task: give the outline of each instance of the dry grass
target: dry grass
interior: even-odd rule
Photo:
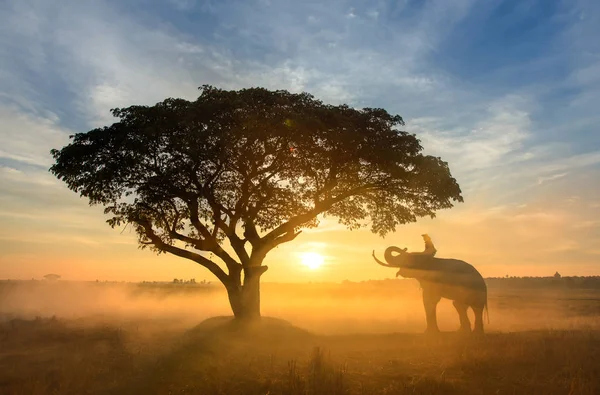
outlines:
[[[315,336],[279,321],[266,319],[267,323],[256,328],[236,328],[225,322],[209,325],[203,324],[177,337],[155,337],[160,344],[146,344],[136,337],[136,328],[95,327],[79,328],[71,323],[54,320],[12,321],[2,325],[0,335],[0,394],[71,394],[134,393],[245,394],[336,395],[353,394],[600,394],[600,333],[595,331],[547,331],[491,334],[479,339],[462,337],[454,333],[445,333],[433,338],[418,334]]]
[[[240,327],[227,318],[198,319],[175,320],[172,314],[147,316],[133,315],[131,307],[118,316],[20,319],[14,311],[0,310],[7,317],[0,324],[0,394],[215,394],[262,395],[431,394],[600,394],[600,293],[596,291],[558,293],[550,290],[536,294],[538,298],[528,297],[525,291],[495,289],[493,293],[491,315],[496,324],[483,338],[465,337],[453,332],[445,332],[435,337],[427,337],[413,326],[404,326],[398,321],[386,321],[387,331],[370,331],[384,321],[364,308],[365,318],[354,327],[342,313],[355,307],[357,302],[329,295],[328,304],[319,306],[317,315],[298,315],[305,307],[284,311],[294,325],[279,319],[264,319],[260,326]],[[332,321],[342,320],[347,327],[339,326],[327,333],[315,334],[314,326],[331,327],[326,321],[328,310]],[[443,318],[447,327],[456,325],[456,317],[450,314]],[[422,325],[422,311],[413,309],[414,321]],[[136,309],[152,304],[152,300],[135,300]],[[5,293],[0,306],[17,305]],[[505,328],[519,328],[514,333]]]

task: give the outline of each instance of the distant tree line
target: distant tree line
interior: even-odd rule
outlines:
[[[208,285],[211,283],[210,281],[202,280],[198,283],[196,282],[195,278],[194,278],[187,280],[174,278],[172,282],[174,284],[180,284],[193,285],[197,284],[204,285]]]
[[[486,278],[486,282],[491,285],[497,284],[502,286],[529,287],[546,287],[583,288],[589,288],[600,289],[600,276],[562,276],[557,272],[554,276],[544,277],[538,277],[526,276],[520,277],[516,276],[494,277]]]

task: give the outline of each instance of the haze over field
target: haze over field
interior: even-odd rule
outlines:
[[[409,279],[339,284],[263,284],[263,313],[270,316],[253,329],[227,325],[229,317],[208,318],[230,313],[225,294],[220,287],[173,284],[86,283],[23,281],[0,282],[0,392],[9,394],[86,393],[108,393],[121,394],[182,392],[187,393],[312,395],[323,394],[481,394],[496,393],[593,394],[599,391],[600,320],[598,279],[490,279],[490,322],[484,339],[454,333],[459,321],[450,303],[442,302],[439,307],[439,326],[445,332],[433,338],[423,335],[424,321],[419,287]]]
[[[91,208],[46,171],[53,162],[48,150],[66,145],[69,135],[113,122],[109,109],[119,106],[154,103],[168,97],[197,98],[199,85],[209,83],[231,90],[253,86],[309,92],[329,103],[346,103],[355,107],[382,107],[405,118],[405,130],[418,136],[427,152],[446,160],[462,189],[465,202],[432,218],[401,227],[382,240],[365,229],[348,232],[331,217],[268,255],[265,281],[291,282],[384,279],[394,274],[373,264],[369,252],[395,245],[421,250],[421,232],[431,234],[441,257],[458,257],[475,265],[484,276],[525,275],[590,275],[599,273],[600,243],[600,137],[596,104],[600,98],[598,47],[600,7],[597,1],[447,1],[362,3],[338,0],[316,4],[285,1],[213,1],[117,2],[7,0],[0,5],[0,190],[0,278],[38,279],[51,272],[73,280],[164,280],[176,277],[213,279],[203,268],[181,259],[137,250],[132,229],[110,230],[99,207]],[[319,267],[303,261],[306,254],[318,254]]]
[[[16,282],[0,282],[0,320],[58,317],[89,326],[103,323],[116,326],[138,323],[146,323],[157,332],[188,329],[208,318],[216,316],[227,316],[231,314],[226,294],[218,284],[209,286],[168,284],[80,283]],[[315,333],[331,335],[366,333],[378,334],[393,333],[421,333],[425,326],[421,292],[417,283],[412,280],[391,280],[366,283],[324,284],[287,284],[265,283],[262,287],[262,315],[284,319],[297,326]],[[557,284],[548,279],[537,283],[531,280],[493,280],[490,285],[490,323],[486,330],[493,332],[575,329],[600,329],[600,314],[598,277],[595,288],[569,288],[567,280]],[[450,301],[442,301],[438,308],[438,318],[441,330],[452,332],[458,328],[458,317]]]

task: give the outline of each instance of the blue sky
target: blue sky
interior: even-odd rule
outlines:
[[[98,1],[4,0],[0,2],[0,245],[0,277],[35,277],[52,268],[81,264],[98,276],[132,278],[141,267],[126,262],[149,259],[163,277],[172,275],[155,259],[135,249],[135,239],[107,228],[98,209],[90,208],[46,172],[52,162],[48,151],[66,144],[68,135],[113,122],[108,109],[133,104],[152,104],[167,97],[196,98],[198,85],[210,84],[233,89],[253,86],[309,92],[326,102],[384,108],[405,118],[407,131],[418,134],[427,152],[446,159],[465,192],[465,203],[433,220],[405,227],[386,239],[367,239],[381,248],[400,237],[407,245],[420,249],[420,231],[431,232],[443,251],[475,260],[490,275],[500,275],[506,264],[512,274],[560,272],[600,274],[600,113],[597,109],[600,94],[600,3],[592,0],[557,0],[317,1],[257,0],[239,1],[163,0]],[[324,247],[334,269],[346,249],[341,232],[324,224],[338,248]],[[317,232],[294,248],[317,246]],[[372,271],[366,277],[385,277],[388,272]],[[363,275],[356,261],[355,279]],[[112,266],[102,264],[102,259],[117,262]],[[329,279],[338,279],[332,268]]]

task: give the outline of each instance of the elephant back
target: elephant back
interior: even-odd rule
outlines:
[[[486,291],[487,287],[483,278],[477,269],[465,261],[455,259],[433,258],[432,263],[431,273],[435,278],[436,282],[455,285],[471,289]]]

